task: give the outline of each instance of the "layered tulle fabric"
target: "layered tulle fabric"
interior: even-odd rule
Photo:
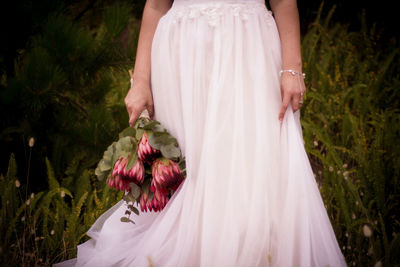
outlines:
[[[274,19],[262,0],[214,1],[176,0],[170,10],[160,20],[154,36],[151,63],[151,83],[155,109],[155,116],[177,139],[186,158],[187,177],[162,211],[143,213],[135,217],[136,225],[119,222],[126,208],[122,201],[101,216],[87,233],[92,239],[78,247],[78,258],[64,263],[79,266],[163,266],[167,267],[188,266],[220,267],[227,266],[346,266],[322,200],[304,147],[298,111],[294,113],[290,105],[281,124],[278,119],[281,102],[280,82],[281,56],[280,39]]]

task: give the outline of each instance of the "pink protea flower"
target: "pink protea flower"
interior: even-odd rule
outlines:
[[[161,211],[165,206],[168,203],[169,197],[168,198],[169,193],[168,189],[164,188],[157,188],[152,185],[151,190],[153,193],[153,197],[150,201],[148,198],[148,194],[142,191],[140,198],[140,207],[142,212],[153,211],[158,212],[156,211]]]
[[[155,211],[159,211],[163,209],[167,203],[169,199],[168,196],[169,192],[168,189],[161,187],[160,188],[152,187],[151,189],[154,195],[151,201],[151,205],[154,210]]]
[[[139,160],[137,160],[132,168],[128,171],[126,170],[126,166],[128,159],[120,157],[115,164],[112,174],[112,177],[108,178],[106,182],[108,185],[122,191],[127,191],[131,190],[129,183],[133,182],[139,185],[144,182],[145,171],[143,163]]]
[[[150,164],[160,155],[160,151],[152,147],[151,146],[148,141],[148,139],[146,133],[144,132],[142,136],[138,145],[137,150],[138,158],[143,162]]]
[[[109,186],[109,187],[114,188],[118,190],[125,191],[129,191],[131,188],[129,184],[131,182],[127,180],[122,178],[120,175],[118,175],[114,177],[109,177],[106,182]]]
[[[145,174],[145,169],[143,163],[138,159],[134,165],[130,170],[126,172],[126,179],[127,179],[139,185],[143,183]],[[127,169],[125,168],[124,168],[125,170]]]
[[[139,200],[140,206],[140,208],[142,212],[147,212],[148,210],[148,194],[142,191],[140,197],[140,202]]]
[[[114,177],[118,175],[120,170],[120,166],[122,158],[121,156],[116,162],[114,165],[114,167],[112,173],[112,177]]]
[[[176,162],[170,159],[163,158],[159,158],[154,161],[152,167],[152,173],[154,185],[157,188],[162,188],[162,187],[171,189],[176,190],[184,179],[179,166]]]

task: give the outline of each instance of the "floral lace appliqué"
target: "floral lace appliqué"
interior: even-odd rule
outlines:
[[[200,17],[204,17],[207,21],[210,26],[217,26],[219,23],[222,16],[226,14],[232,14],[233,16],[240,17],[243,21],[248,20],[249,16],[257,14],[261,14],[265,16],[270,19],[272,18],[272,12],[267,9],[265,5],[257,2],[247,3],[219,3],[211,2],[209,3],[191,4],[174,6],[174,7],[170,9],[170,15],[173,16],[175,24],[179,22],[183,19],[196,19]]]

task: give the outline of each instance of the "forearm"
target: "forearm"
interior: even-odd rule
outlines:
[[[270,0],[271,9],[272,9],[279,33],[281,42],[282,52],[282,69],[292,69],[301,72],[302,70],[301,48],[300,39],[300,30],[298,9],[296,0]]]
[[[154,34],[158,23],[160,18],[168,11],[172,4],[171,0],[147,0],[144,8],[140,30],[137,49],[133,77],[134,81],[141,81],[149,83],[150,81],[151,48]]]

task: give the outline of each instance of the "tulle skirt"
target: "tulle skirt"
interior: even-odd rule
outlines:
[[[206,267],[243,266],[347,266],[340,250],[304,148],[299,110],[294,113],[290,105],[281,124],[278,118],[281,102],[280,79],[279,72],[281,68],[281,45],[274,18],[262,0],[212,1],[196,1],[176,0],[170,10],[160,19],[153,39],[151,63],[151,85],[155,109],[155,117],[177,140],[186,159],[187,177],[161,212],[142,213],[134,218],[136,225],[119,222],[126,208],[122,200],[99,218],[89,231],[90,240],[78,246],[78,258],[63,263],[80,266],[202,266]]]

